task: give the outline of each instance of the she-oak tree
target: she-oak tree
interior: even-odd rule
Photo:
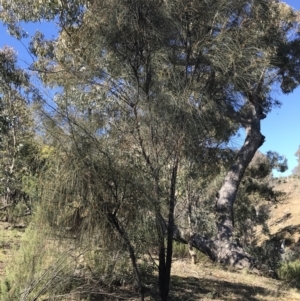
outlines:
[[[299,83],[299,59],[298,16],[290,7],[276,0],[201,1],[183,0],[164,1],[160,0],[96,1],[45,1],[33,2],[24,0],[20,2],[2,1],[1,18],[16,36],[21,37],[22,31],[15,20],[34,21],[44,19],[55,19],[60,28],[59,37],[55,40],[44,40],[42,33],[37,33],[31,43],[31,51],[37,58],[31,69],[40,72],[40,76],[46,85],[61,88],[63,92],[56,99],[56,104],[65,114],[69,122],[74,123],[68,112],[77,110],[81,118],[101,118],[96,134],[114,139],[131,154],[137,153],[139,162],[152,190],[147,193],[152,202],[150,207],[155,218],[158,236],[160,293],[162,300],[166,300],[168,295],[174,228],[174,207],[176,203],[177,177],[178,171],[185,160],[205,165],[209,161],[204,152],[223,146],[241,126],[246,130],[246,137],[243,145],[226,175],[222,186],[216,194],[216,209],[217,237],[209,239],[195,232],[190,238],[190,244],[210,256],[213,260],[237,266],[251,266],[251,258],[240,248],[231,242],[233,231],[233,206],[239,186],[245,171],[256,151],[264,142],[259,123],[278,102],[270,96],[273,85],[280,85],[283,92],[290,93]],[[167,246],[163,239],[167,227]],[[167,198],[163,192],[166,186],[169,193]]]

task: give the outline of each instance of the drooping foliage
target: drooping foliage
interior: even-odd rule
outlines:
[[[248,167],[255,153],[265,140],[260,130],[260,122],[279,102],[272,97],[271,90],[274,84],[280,85],[284,93],[291,92],[299,83],[299,61],[296,13],[288,6],[274,0],[202,1],[179,0],[169,1],[152,0],[60,1],[7,1],[2,1],[1,18],[17,38],[22,38],[25,34],[19,21],[55,20],[59,27],[59,37],[47,40],[40,31],[32,38],[29,50],[36,60],[30,68],[38,74],[39,79],[57,94],[47,107],[40,93],[38,99],[42,105],[38,115],[43,126],[41,138],[50,151],[44,172],[39,177],[41,216],[58,238],[84,241],[90,247],[117,249],[128,256],[141,299],[144,299],[144,280],[137,257],[143,252],[154,251],[158,253],[158,265],[160,300],[168,300],[173,239],[189,240],[193,235],[192,245],[203,251],[202,246],[215,261],[230,263],[234,255],[228,250],[225,260],[219,249],[229,249],[233,233],[233,210],[236,197],[241,205],[237,211],[238,232],[244,232],[243,206],[261,188],[249,179],[267,176],[266,172],[277,162],[276,156],[261,159],[258,168]],[[242,126],[246,131],[245,143],[240,150],[232,150],[228,143]],[[199,218],[201,211],[196,209],[200,205],[204,215],[214,207],[218,214],[212,218],[217,222],[217,227],[210,221]],[[177,226],[187,226],[189,234],[184,239]],[[238,189],[241,183],[243,192],[250,194],[248,199],[239,198]],[[195,230],[211,236],[209,241],[204,237],[195,235]],[[222,174],[225,179],[222,184],[217,174]],[[242,184],[244,174],[249,177]],[[115,246],[118,239],[122,246]]]

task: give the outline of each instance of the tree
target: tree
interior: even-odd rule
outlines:
[[[263,144],[264,138],[260,130],[260,121],[265,118],[270,109],[277,103],[270,98],[270,85],[278,81],[281,82],[281,87],[284,93],[291,92],[297,84],[299,79],[299,75],[295,69],[298,55],[295,51],[295,46],[298,42],[298,40],[287,41],[287,33],[293,28],[296,17],[291,9],[283,4],[272,1],[262,1],[261,3],[256,2],[257,6],[253,5],[250,10],[250,16],[245,11],[240,16],[245,22],[241,21],[239,29],[250,30],[255,30],[256,34],[253,32],[254,40],[248,39],[243,41],[242,46],[243,52],[249,47],[253,41],[256,45],[255,38],[262,38],[258,57],[255,53],[250,62],[262,62],[261,69],[255,64],[255,71],[253,73],[247,69],[256,79],[253,81],[250,79],[245,86],[238,81],[234,80],[233,83],[243,96],[245,101],[240,110],[238,110],[230,105],[225,109],[225,114],[240,123],[246,130],[246,138],[243,146],[238,153],[235,162],[230,168],[226,176],[223,184],[217,195],[216,207],[218,216],[218,240],[214,242],[209,241],[210,245],[218,244],[211,248],[219,251],[210,253],[211,257],[218,260],[235,264],[239,262],[237,258],[239,251],[228,252],[229,246],[228,242],[232,236],[233,224],[233,206],[239,186],[246,169],[258,148]],[[193,238],[193,244],[200,249],[206,249],[208,242],[204,240],[202,236],[196,235]],[[253,20],[257,17],[257,27],[247,22],[249,17]],[[244,61],[234,62],[234,66],[245,68]],[[289,60],[287,56],[292,53],[295,55],[290,57],[291,69],[285,65]],[[272,18],[275,16],[285,23],[280,24]],[[265,23],[261,21],[264,17],[269,21]],[[271,31],[277,35],[272,37]],[[281,13],[280,8],[285,8]],[[249,265],[249,259],[245,264]],[[217,255],[223,252],[223,255]]]
[[[35,169],[34,161],[37,150],[34,142],[33,123],[28,100],[29,93],[25,90],[29,85],[29,75],[17,66],[17,56],[13,49],[6,46],[0,50],[0,74],[1,78],[0,82],[1,120],[1,139],[0,143],[1,159],[0,158],[1,166],[0,172],[1,176],[0,188],[1,202],[1,206],[0,210],[8,210],[9,208],[15,210],[17,205],[20,206],[18,215],[28,214],[31,210],[30,197],[25,191],[24,181]]]
[[[189,83],[180,73],[187,68],[180,61],[176,64],[177,54],[172,54],[174,62],[164,62],[164,57],[159,56],[165,45],[159,45],[160,39],[166,39],[160,35],[161,27],[171,26],[169,16],[162,16],[163,11],[159,5],[132,2],[129,6],[121,5],[120,11],[128,13],[124,21],[134,20],[138,28],[132,27],[128,29],[126,23],[121,23],[117,33],[104,34],[106,54],[95,57],[88,51],[92,50],[101,52],[102,45],[95,43],[84,53],[76,51],[78,45],[73,44],[73,40],[78,34],[78,38],[83,44],[88,36],[84,32],[92,30],[93,20],[82,28],[83,32],[78,32],[72,28],[67,28],[61,35],[61,47],[52,48],[51,43],[43,40],[40,34],[36,35],[35,39],[32,43],[32,52],[38,55],[49,53],[49,49],[55,52],[57,64],[50,66],[51,56],[40,56],[40,60],[36,64],[36,68],[41,69],[49,66],[54,72],[59,71],[65,74],[60,78],[53,76],[48,72],[44,73],[43,79],[46,83],[64,85],[64,93],[56,99],[58,105],[66,110],[62,117],[72,122],[70,128],[74,136],[74,119],[70,119],[69,109],[81,108],[81,114],[91,120],[95,111],[100,109],[108,114],[100,131],[107,132],[110,139],[116,139],[120,145],[131,145],[132,150],[138,153],[142,160],[141,170],[146,174],[142,176],[148,178],[147,199],[151,200],[152,210],[157,231],[157,245],[159,256],[159,278],[161,299],[166,301],[168,294],[171,268],[175,197],[178,168],[182,156],[192,151],[198,158],[199,163],[204,161],[205,155],[199,154],[199,147],[205,149],[209,146],[214,147],[224,141],[222,132],[226,130],[228,136],[237,128],[227,120],[221,120],[220,114],[216,115],[216,120],[204,111],[203,116],[199,115],[193,103],[187,106],[185,102],[178,101],[173,97],[180,94],[183,99],[188,99],[191,92],[188,88]],[[125,44],[117,55],[120,65],[125,60],[126,64],[124,68],[114,69],[116,52],[115,43]],[[94,66],[105,64],[110,72],[100,72],[95,79],[95,73],[90,71]],[[136,34],[147,24],[147,17],[157,29],[146,28],[145,35],[140,37]],[[101,11],[95,7],[93,11],[98,11],[100,20],[111,12],[105,10]],[[213,108],[206,99],[201,106],[209,111],[213,112]],[[96,101],[93,97],[97,92],[105,96],[105,103],[100,99]],[[115,3],[107,8],[113,12],[120,4]],[[140,22],[137,16],[139,10],[141,15],[145,14],[144,21]],[[179,69],[174,71],[175,77],[171,74],[172,67],[171,63]],[[210,128],[209,124],[218,120],[218,126]],[[167,246],[165,245],[164,232],[167,227]],[[174,79],[181,87],[186,87],[186,91],[175,86]],[[129,36],[135,36],[137,41],[133,43]],[[197,131],[193,130],[195,124],[198,124]],[[170,35],[171,29],[163,34]],[[111,37],[115,37],[116,41],[110,41]],[[115,19],[110,30],[114,29]],[[173,45],[168,45],[170,52]],[[73,39],[67,38],[69,33]],[[161,65],[165,71],[161,73]],[[70,74],[71,69],[76,74]],[[164,114],[169,111],[169,115]]]
[[[282,172],[287,169],[287,164],[286,159],[275,152],[269,152],[265,155],[257,151],[248,168],[246,171],[237,196],[237,201],[234,212],[234,217],[235,235],[243,246],[255,246],[258,238],[255,227],[261,224],[262,232],[267,235],[270,233],[266,223],[268,221],[270,212],[270,207],[278,202],[283,192],[275,191],[272,182],[272,170],[275,169]]]
[[[45,40],[41,33],[37,33],[31,43],[31,51],[37,58],[31,69],[38,71],[45,84],[62,90],[54,99],[60,111],[58,118],[48,120],[57,130],[50,140],[56,135],[68,147],[66,154],[72,156],[71,145],[75,145],[78,150],[84,145],[85,137],[93,137],[92,142],[107,139],[112,144],[109,153],[119,154],[113,161],[117,169],[114,173],[122,175],[122,164],[129,167],[128,172],[139,175],[147,184],[142,188],[146,211],[154,215],[159,263],[159,284],[161,301],[168,299],[175,220],[174,209],[177,201],[178,175],[184,170],[183,166],[202,166],[201,172],[207,171],[212,154],[217,161],[224,159],[226,144],[241,126],[246,130],[245,143],[235,156],[216,197],[217,227],[217,237],[208,239],[196,232],[190,239],[191,245],[206,253],[214,260],[235,265],[249,266],[252,260],[242,249],[235,246],[231,241],[233,233],[233,207],[242,178],[255,153],[265,140],[260,130],[260,122],[278,102],[270,96],[272,84],[280,84],[284,92],[291,92],[298,84],[298,37],[290,38],[289,33],[298,26],[295,11],[277,1],[265,0],[245,1],[191,1],[187,0],[165,1],[129,1],[123,2],[111,0],[102,2],[68,1],[30,3],[23,1],[24,6],[33,6],[33,10],[20,11],[20,6],[6,8],[2,17],[16,33],[18,26],[8,18],[12,14],[16,19],[37,20],[41,18],[57,18],[61,30],[57,40]],[[90,146],[79,152],[82,165],[86,154],[94,147]],[[96,127],[89,126],[89,121],[97,122]],[[93,186],[93,194],[97,194],[97,187]]]
[[[300,173],[300,146],[295,154],[296,158],[297,156],[298,165],[293,169],[293,173],[294,175],[298,175],[299,177]]]

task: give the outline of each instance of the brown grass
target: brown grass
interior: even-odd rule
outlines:
[[[300,233],[300,178],[289,177],[287,178],[279,178],[275,184],[275,189],[279,191],[284,191],[286,194],[278,204],[274,204],[271,208],[271,217],[268,223],[270,230],[271,234],[280,234],[284,237],[288,239],[292,245],[299,243]]]
[[[230,300],[271,301],[275,300],[284,301],[293,301],[300,300],[300,291],[290,287],[286,283],[273,279],[260,276],[259,273],[253,273],[245,271],[237,271],[218,266],[205,258],[195,265],[184,259],[174,259],[172,267],[172,276],[170,292],[170,300],[175,301],[219,300],[225,301]],[[271,210],[271,218],[268,222],[271,234],[280,234],[287,238],[290,243],[290,247],[300,244],[300,179],[290,178],[285,179],[275,182],[276,189],[287,192],[286,197],[281,200],[277,205],[272,205]],[[4,277],[4,269],[7,264],[12,259],[12,249],[18,248],[22,234],[20,230],[9,228],[9,224],[0,222],[0,278]],[[157,293],[157,276],[154,276],[145,300],[151,301],[155,301],[159,299]],[[130,292],[129,289],[127,296],[130,300],[138,300],[136,292]],[[119,294],[126,295],[126,287],[124,286],[124,291]]]
[[[12,254],[15,249],[19,248],[20,241],[24,231],[19,229],[14,229],[11,224],[4,222],[0,222],[0,279],[4,276],[5,268],[9,262],[12,258]]]
[[[191,301],[204,300],[249,300],[257,301],[264,300],[268,301],[279,300],[284,300],[288,301],[296,300],[300,300],[300,293],[293,289],[289,289],[280,281],[264,277],[245,271],[236,271],[224,268],[208,262],[194,265],[186,261],[173,261],[171,295],[173,300]]]
[[[220,300],[247,300],[260,301],[264,300],[268,301],[277,300],[281,301],[285,300],[287,301],[300,300],[300,293],[293,289],[288,289],[282,282],[272,279],[249,273],[246,271],[236,271],[231,269],[227,269],[214,264],[204,257],[201,261],[195,265],[190,263],[189,260],[174,259],[172,269],[172,277],[170,291],[170,300],[175,301]],[[12,249],[17,248],[21,238],[22,232],[15,229],[8,228],[9,224],[0,223],[0,277],[4,277],[4,268],[10,260],[13,260],[12,255]],[[157,287],[157,275],[151,279],[152,284],[144,300],[153,301],[158,300]],[[115,292],[116,296],[126,296],[131,300],[138,300],[137,293],[127,289],[124,287]]]

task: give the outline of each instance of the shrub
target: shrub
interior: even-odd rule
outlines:
[[[181,258],[179,259],[188,258],[189,256],[189,251],[188,246],[187,244],[183,244],[175,241],[173,244],[173,257],[176,258]]]
[[[292,284],[298,287],[299,289],[300,285],[300,260],[296,260],[291,262],[286,262],[282,263],[278,270],[277,269],[277,273],[280,279],[288,281]]]
[[[278,275],[276,273],[277,269],[280,267],[282,260],[282,253],[280,253],[280,238],[276,237],[271,238],[271,239],[264,241],[262,245],[260,246],[250,246],[246,249],[253,257],[257,259],[256,266],[263,271],[267,275],[277,278]]]
[[[64,292],[70,289],[69,282],[65,281],[70,270],[74,270],[74,260],[67,252],[63,254],[59,252],[60,245],[52,241],[48,241],[35,229],[29,227],[26,232],[22,240],[20,249],[15,251],[13,255],[14,260],[10,262],[6,269],[6,273],[5,277],[0,283],[0,301],[13,301],[19,299],[19,296],[22,296],[21,300],[36,300],[41,296],[47,295],[48,292]]]

